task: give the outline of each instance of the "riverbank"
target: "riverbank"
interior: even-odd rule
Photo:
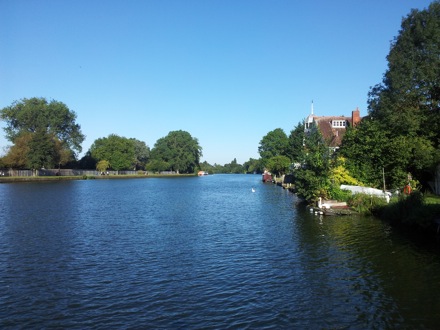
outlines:
[[[4,177],[0,177],[0,183],[9,183],[32,182],[43,182],[58,181],[81,180],[107,180],[118,179],[116,180],[125,179],[133,179],[162,178],[185,177],[190,177],[197,176],[194,174],[155,174],[141,175],[138,174],[134,175],[102,175],[92,176],[88,175],[80,176],[26,176]]]
[[[373,214],[377,217],[389,223],[394,227],[398,227],[414,231],[418,231],[438,235],[440,232],[440,196],[425,196],[419,192],[414,192],[407,196],[402,196],[386,205],[380,206],[373,210]]]
[[[401,231],[416,233],[430,237],[434,236],[437,241],[440,236],[440,196],[429,194],[424,194],[418,191],[414,191],[409,195],[394,196],[387,204],[384,199],[366,194],[356,194],[343,201],[347,203],[347,208],[355,213],[363,215],[373,215]],[[284,189],[288,189],[292,193],[296,193],[295,189],[290,180],[285,180],[285,178],[281,178],[273,182]],[[326,208],[315,207],[313,202],[313,208],[318,214],[332,215],[342,215],[342,212],[336,212],[331,207],[326,210],[329,212],[325,214]],[[322,202],[327,204],[327,201]],[[306,201],[304,203],[311,203]]]

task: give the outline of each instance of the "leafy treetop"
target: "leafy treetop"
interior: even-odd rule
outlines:
[[[192,137],[188,132],[181,130],[177,131],[172,131],[165,137],[161,138],[155,143],[154,147],[151,151],[151,163],[156,166],[150,166],[150,170],[170,170],[183,173],[194,173],[198,167],[199,168],[200,157],[202,156],[202,149],[199,144],[197,139]]]
[[[24,134],[37,132],[50,134],[56,138],[70,149],[80,153],[82,149],[81,144],[85,137],[81,132],[80,126],[76,122],[76,114],[67,107],[64,103],[53,100],[49,102],[44,98],[33,98],[27,99],[25,98],[20,101],[16,101],[11,105],[0,110],[0,118],[6,122],[5,130],[7,139],[14,143],[18,138]]]

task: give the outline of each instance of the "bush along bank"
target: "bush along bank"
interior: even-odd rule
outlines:
[[[388,206],[385,199],[381,197],[360,193],[356,194],[352,195],[346,199],[347,205],[353,209],[360,214],[366,215],[370,215],[375,213],[377,209]]]
[[[386,199],[382,197],[361,193],[352,194],[349,192],[335,188],[329,190],[328,195],[337,200],[346,202],[348,207],[359,214],[364,215],[372,215],[389,224],[394,227],[410,232],[415,232],[440,235],[440,197],[437,196],[425,195],[419,191],[412,191],[409,195],[405,194],[393,195],[388,204]],[[315,205],[314,200],[308,200],[309,205]]]
[[[415,191],[408,195],[401,195],[397,198],[393,198],[389,204],[379,205],[372,208],[372,214],[394,226],[395,226],[422,231],[438,232],[440,220],[440,204],[436,203],[427,203],[424,195],[421,192]]]

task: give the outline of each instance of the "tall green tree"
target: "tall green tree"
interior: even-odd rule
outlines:
[[[81,144],[85,138],[81,131],[80,125],[76,124],[76,113],[68,108],[64,103],[53,100],[49,102],[44,98],[33,98],[27,99],[25,98],[20,101],[16,101],[11,105],[0,110],[0,118],[6,122],[5,130],[7,139],[14,143],[15,139],[24,133],[34,133],[38,131],[51,134],[68,147],[77,152],[81,152],[82,149]]]
[[[345,165],[346,169],[357,179],[361,182],[367,185],[379,188],[383,186],[383,181],[382,174],[386,166],[387,177],[393,166],[390,159],[390,154],[386,151],[390,149],[390,138],[389,134],[378,121],[367,117],[362,120],[356,127],[348,127],[338,154],[346,158]]]
[[[291,164],[291,160],[288,157],[284,156],[276,156],[268,159],[266,163],[266,166],[269,171],[277,176],[286,174],[288,171]]]
[[[135,161],[134,159],[135,164],[134,164],[136,169],[145,169],[146,163],[148,162],[150,155],[150,150],[149,148],[144,141],[137,140],[137,139],[132,138],[129,140],[132,140],[134,145],[135,155]]]
[[[77,166],[82,169],[92,169],[96,168],[97,162],[95,158],[93,158],[89,149],[86,153],[78,162]]]
[[[33,98],[27,99],[25,98],[20,101],[16,101],[11,105],[0,110],[0,117],[6,124],[4,130],[6,134],[6,138],[14,144],[9,151],[12,155],[7,155],[9,160],[16,160],[9,165],[21,167],[20,166],[36,168],[47,167],[53,167],[58,164],[65,163],[69,160],[67,156],[73,157],[82,150],[81,145],[85,137],[81,132],[80,126],[76,122],[76,114],[63,103],[58,101],[53,100],[49,102],[44,98]],[[22,140],[27,140],[32,146],[32,148],[23,148]]]
[[[305,140],[304,125],[304,121],[298,123],[290,133],[288,140],[289,142],[289,151],[288,151],[290,159],[295,163],[301,163],[303,160],[304,138]]]
[[[277,156],[289,156],[289,140],[285,132],[280,128],[278,128],[271,131],[264,136],[261,140],[258,149],[261,158],[265,167],[266,162],[271,158]]]
[[[28,153],[26,166],[32,169],[38,169],[42,167],[53,167],[56,163],[58,159],[58,154],[56,148],[56,144],[53,138],[44,131],[38,130],[33,134],[32,138],[29,142],[29,150],[33,151]]]
[[[413,9],[410,13],[402,22],[398,36],[394,38],[387,58],[388,62],[388,68],[381,83],[373,88],[370,94],[370,115],[384,122],[395,134],[434,136],[438,146],[440,134],[440,36],[440,3],[436,1],[430,4],[429,9],[421,10]]]
[[[371,89],[369,95],[369,114],[372,122],[368,123],[369,128],[360,127],[362,134],[358,142],[366,144],[376,150],[380,150],[381,158],[377,163],[378,157],[374,153],[372,159],[358,158],[346,152],[349,149],[356,153],[355,146],[349,146],[348,140],[354,137],[346,134],[343,143],[347,160],[358,169],[364,168],[365,172],[361,176],[373,175],[373,181],[377,181],[373,173],[379,172],[377,166],[384,168],[389,186],[396,187],[405,185],[409,171],[422,182],[427,181],[440,159],[440,2],[435,1],[425,10],[412,10],[408,16],[402,20],[401,29],[398,35],[392,42],[390,51],[387,57],[388,63],[388,68],[381,83]],[[361,150],[366,151],[366,146],[358,145]],[[372,143],[373,140],[378,145],[373,148]],[[372,135],[381,132],[379,137]],[[366,161],[362,166],[361,161]]]
[[[167,170],[175,171],[181,173],[194,173],[199,166],[200,158],[202,155],[202,150],[197,139],[192,137],[188,132],[180,130],[176,131],[172,131],[165,137],[161,138],[155,143],[154,147],[151,151],[151,161],[162,165],[167,164],[168,166]]]
[[[328,198],[331,185],[330,173],[331,165],[331,153],[328,147],[327,147],[321,134],[317,127],[315,127],[305,136],[301,167],[294,171],[294,183],[298,196],[308,201],[314,202],[320,197]]]
[[[90,153],[93,158],[98,162],[105,160],[109,162],[111,168],[116,171],[133,169],[135,165],[135,148],[134,141],[125,137],[121,137],[115,134],[110,134],[108,137],[100,138],[95,141],[90,148]]]
[[[29,146],[32,139],[33,135],[32,133],[27,133],[22,135],[16,139],[14,145],[10,147],[7,153],[3,158],[4,163],[7,167],[26,168],[30,168],[27,164],[28,160],[28,155],[30,151],[30,147]],[[40,168],[41,166],[37,167]]]

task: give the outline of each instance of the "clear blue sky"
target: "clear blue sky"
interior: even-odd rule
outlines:
[[[424,9],[431,1],[417,0],[321,0],[317,1],[275,0],[157,0],[153,1],[55,0],[0,0],[0,108],[11,105],[13,101],[33,97],[43,97],[63,102],[77,114],[77,120],[86,136],[81,156],[97,138],[105,137],[112,133],[144,141],[152,148],[157,140],[176,130],[185,130],[198,140],[203,149],[203,159],[212,164],[225,164],[236,158],[239,163],[259,157],[258,146],[262,137],[275,128],[281,128],[288,134],[309,113],[312,99],[316,115],[348,115],[358,106],[364,116],[367,111],[367,95],[370,87],[380,82],[387,67],[386,59],[392,39],[397,36],[402,18],[413,8]],[[0,140],[1,149],[8,144],[2,130]]]

